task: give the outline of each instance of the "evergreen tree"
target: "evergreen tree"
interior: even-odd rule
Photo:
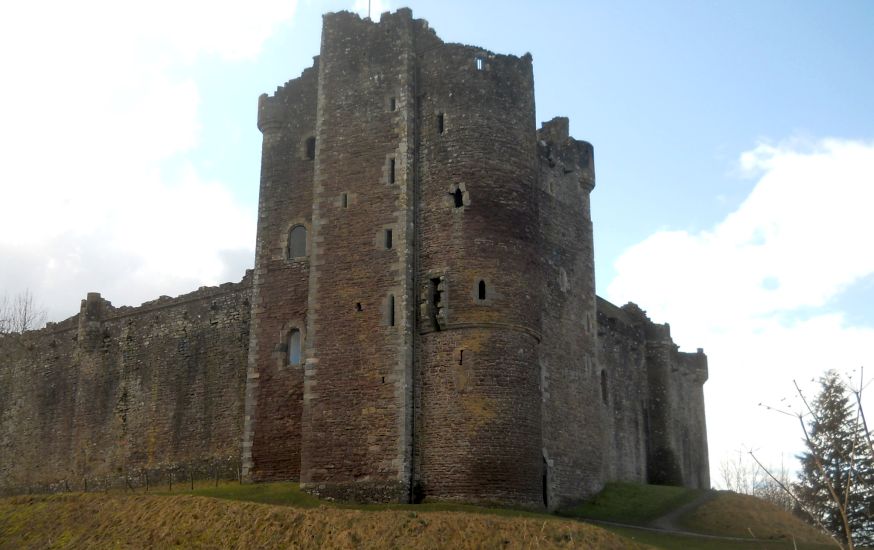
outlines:
[[[835,371],[829,371],[820,379],[820,392],[810,405],[810,418],[806,427],[806,451],[799,457],[802,468],[796,488],[796,493],[807,509],[828,529],[846,543],[847,539],[842,509],[846,512],[846,519],[854,544],[870,544],[874,539],[874,527],[870,513],[872,502],[872,475],[874,471],[874,461],[857,416],[857,410],[850,400],[846,386]]]

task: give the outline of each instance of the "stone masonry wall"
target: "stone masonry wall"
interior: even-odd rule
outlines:
[[[409,10],[401,10],[376,24],[345,12],[325,15],[320,57],[316,133],[317,140],[312,211],[313,229],[307,326],[307,346],[302,423],[301,482],[306,488],[325,496],[353,493],[360,499],[409,498],[410,411],[409,398],[412,351],[412,305],[411,132],[415,109],[412,76],[412,20]],[[355,489],[338,485],[359,485]]]
[[[632,303],[620,308],[598,298],[599,362],[605,374],[605,394],[612,410],[605,424],[607,436],[604,445],[607,455],[605,474],[607,479],[677,485],[699,488],[709,488],[709,469],[703,396],[703,385],[707,378],[707,362],[702,350],[692,354],[679,352],[671,338],[669,326],[652,323],[641,309]]]
[[[606,402],[602,400],[596,358],[594,262],[589,197],[595,182],[592,145],[568,137],[568,118],[557,118],[544,124],[538,135],[540,168],[541,252],[546,276],[544,282],[545,299],[542,320],[543,340],[540,351],[540,362],[543,417],[543,450],[547,485],[546,504],[551,509],[570,504],[596,492],[602,487],[603,429],[608,418]]]
[[[542,272],[538,250],[540,222],[537,201],[537,158],[534,121],[533,75],[530,56],[497,55],[475,47],[440,42],[428,28],[417,34],[419,119],[417,158],[417,221],[418,339],[416,351],[415,484],[424,497],[473,501],[498,501],[542,507],[541,412],[538,359],[542,297]]]
[[[316,101],[319,68],[317,59],[302,75],[276,90],[273,96],[261,95],[258,106],[258,127],[263,133],[261,175],[254,278],[252,327],[249,348],[245,426],[243,437],[243,470],[246,478],[255,481],[300,478],[301,425],[303,398],[303,364],[289,364],[288,348],[291,331],[299,331],[303,349],[307,340],[307,306],[309,287],[313,194],[312,187],[317,143],[311,143],[315,138]],[[294,257],[289,248],[291,231],[302,227],[307,236],[303,255]]]
[[[0,493],[60,489],[75,490],[125,484],[166,483],[168,474],[175,473],[178,481],[191,477],[236,477],[238,473],[243,410],[244,366],[248,343],[251,280],[248,275],[239,283],[207,288],[175,298],[163,297],[136,308],[115,308],[97,294],[89,294],[78,315],[38,331],[0,337]]]
[[[601,395],[601,399],[606,401],[609,413],[604,416],[604,475],[606,479],[642,483],[647,483],[647,401],[648,395],[645,334],[623,310],[600,298],[597,302],[598,314],[598,366],[604,373]]]

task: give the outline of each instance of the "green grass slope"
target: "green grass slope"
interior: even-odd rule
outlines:
[[[574,517],[639,525],[648,525],[651,521],[664,515],[675,509],[692,501],[702,495],[706,491],[679,487],[635,484],[631,483],[616,482],[609,484],[592,500],[575,507],[559,511],[560,515]]]

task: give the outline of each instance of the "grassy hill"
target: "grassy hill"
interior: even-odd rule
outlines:
[[[0,548],[301,548],[380,549],[403,548],[450,548],[463,549],[486,548],[599,548],[610,549],[643,548],[597,526],[545,516],[503,517],[499,515],[468,512],[393,510],[361,510],[332,507],[299,508],[187,495],[62,494],[6,498],[0,501]]]
[[[636,541],[667,549],[715,549],[744,548],[769,549],[809,549],[836,548],[834,542],[826,535],[769,502],[753,497],[726,491],[711,491],[662,486],[621,483],[611,483],[590,502],[559,512],[566,516],[605,522],[620,523],[624,526],[602,524],[605,528]],[[651,531],[652,526],[663,531]]]
[[[562,517],[517,510],[435,502],[416,505],[358,505],[324,502],[307,495],[290,482],[250,485],[227,484],[171,494],[75,494],[24,496],[0,499],[0,548],[142,548],[147,547],[222,548],[580,548],[629,549],[650,547],[670,549],[792,549],[795,542],[802,549],[830,548],[826,537],[765,501],[732,493],[629,484],[611,484],[591,502],[562,512]],[[667,521],[669,528],[688,532],[683,534],[646,528]],[[626,525],[584,523],[579,519],[619,522]]]

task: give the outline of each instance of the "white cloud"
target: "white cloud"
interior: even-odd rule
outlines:
[[[608,288],[607,298],[619,304],[632,300],[642,305],[656,321],[671,321],[674,340],[683,346],[704,346],[710,361],[710,378],[706,391],[713,472],[725,453],[745,446],[759,448],[774,460],[782,450],[789,458],[800,450],[800,432],[793,419],[759,408],[757,403],[785,406],[793,402],[792,379],[808,384],[828,368],[846,370],[867,364],[874,375],[874,328],[850,325],[832,301],[862,279],[874,273],[874,254],[870,254],[874,223],[870,210],[874,200],[874,143],[829,139],[813,142],[792,142],[776,145],[763,144],[740,156],[741,169],[759,181],[739,208],[710,231],[691,233],[683,231],[660,231],[626,251],[616,263],[617,275]]]
[[[0,292],[16,293],[29,286],[57,320],[75,312],[78,301],[88,290],[97,290],[116,303],[134,304],[161,294],[176,293],[241,277],[243,268],[251,266],[255,213],[235,204],[224,182],[208,181],[183,159],[199,146],[202,122],[198,110],[202,93],[191,76],[194,63],[207,58],[224,62],[254,58],[274,31],[294,15],[295,0],[262,0],[244,3],[222,0],[173,2],[161,0],[145,4],[89,0],[82,2],[41,2],[5,4],[0,15],[0,66],[4,66],[4,85],[0,90],[0,148],[4,159],[0,171]]]

